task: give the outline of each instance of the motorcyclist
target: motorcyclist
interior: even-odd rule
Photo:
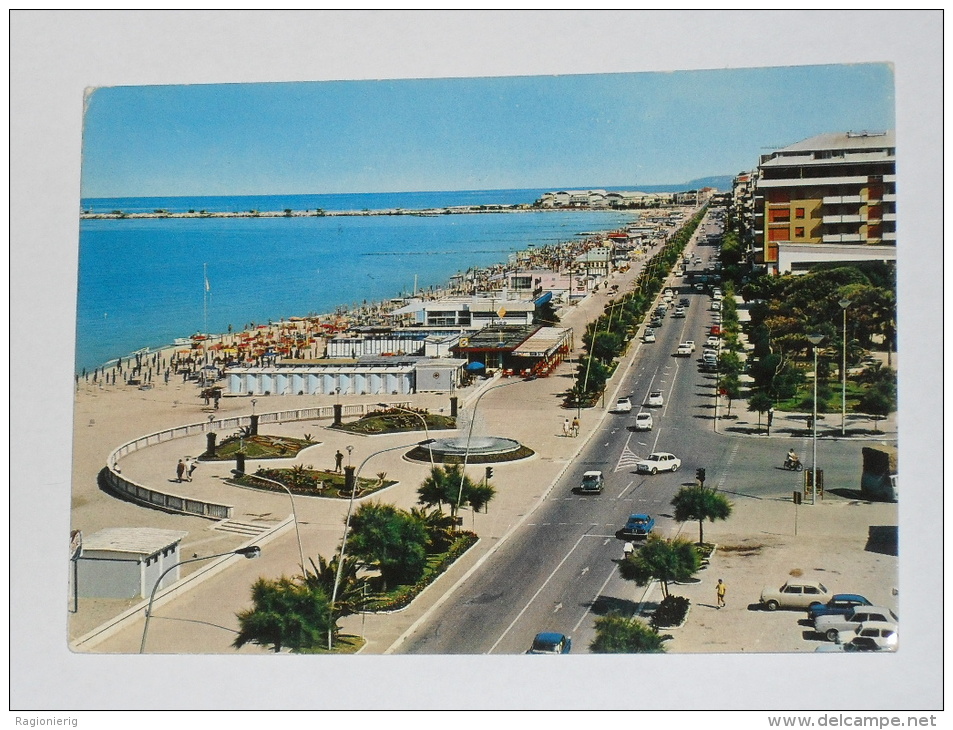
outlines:
[[[799,461],[799,458],[795,451],[792,448],[788,450],[785,466],[792,467],[797,465]]]

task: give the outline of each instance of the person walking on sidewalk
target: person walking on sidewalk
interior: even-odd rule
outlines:
[[[575,417],[572,422],[572,433],[573,437],[578,437],[579,433],[580,425],[580,419],[577,417]]]
[[[718,579],[716,587],[717,608],[725,607],[726,603],[725,602],[726,586],[722,579]]]
[[[564,437],[569,437],[571,434],[571,428],[570,419],[566,418],[563,423],[563,433]]]
[[[186,467],[184,462],[181,458],[178,462],[176,469],[177,479],[178,482],[182,482]]]

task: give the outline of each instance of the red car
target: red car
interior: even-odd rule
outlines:
[[[722,332],[720,325],[715,325],[710,328],[709,334],[713,336],[720,336]]]

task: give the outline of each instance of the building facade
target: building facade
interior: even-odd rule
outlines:
[[[895,144],[893,130],[881,133],[855,132],[822,134],[762,156],[756,175],[753,203],[754,263],[773,273],[798,272],[820,262],[870,260],[895,260],[896,238]]]

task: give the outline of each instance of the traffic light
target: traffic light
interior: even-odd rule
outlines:
[[[705,468],[696,468],[696,478],[701,486],[703,486],[706,478],[706,472]]]
[[[489,466],[488,465],[485,469],[486,479],[488,480],[492,478],[493,476],[493,468]]]

